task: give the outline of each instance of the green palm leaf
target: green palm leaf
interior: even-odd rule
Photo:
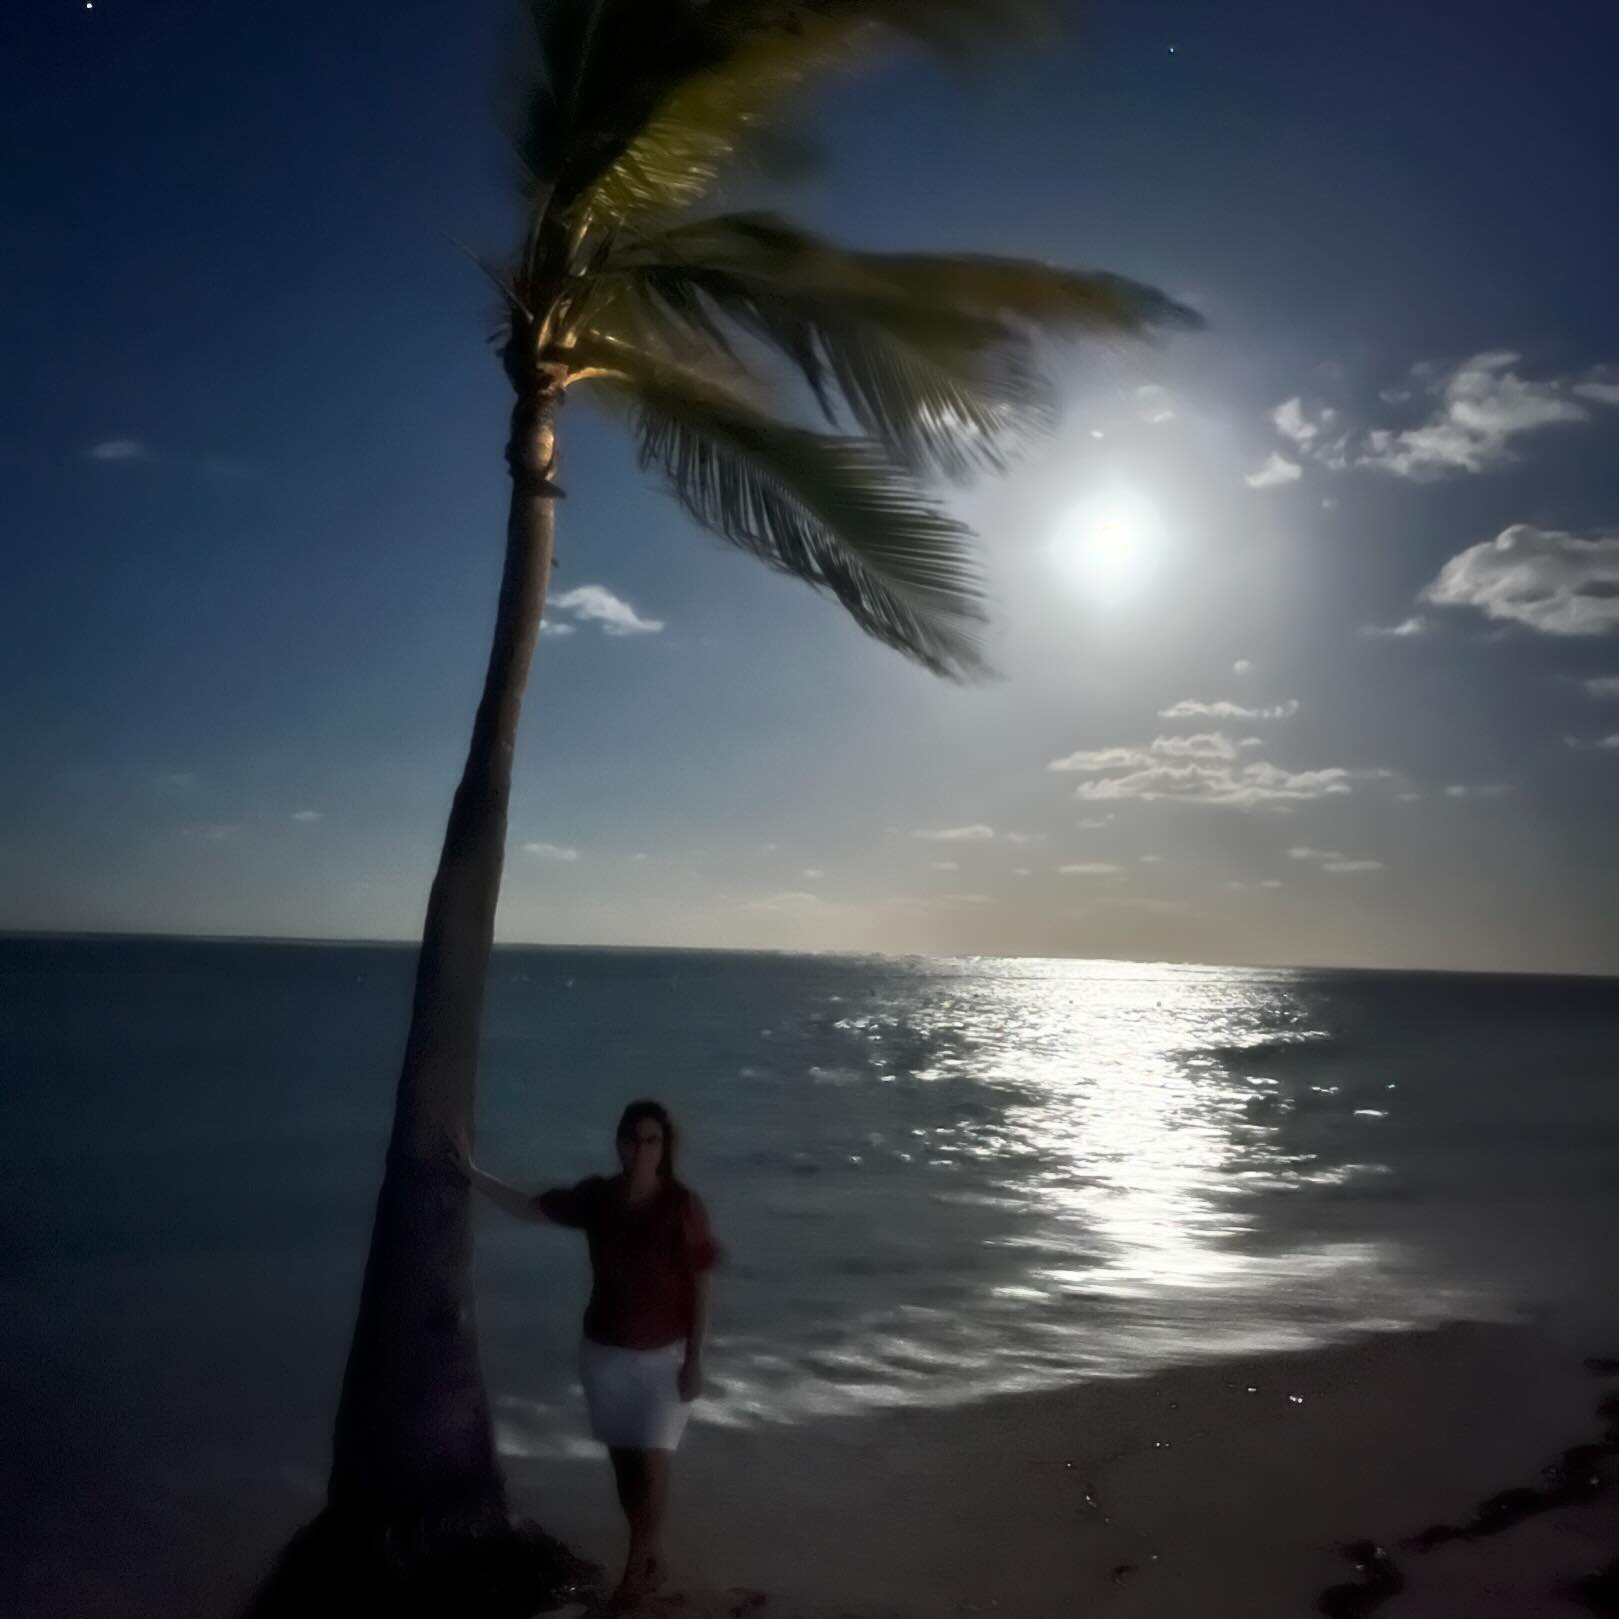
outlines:
[[[832,422],[834,391],[855,421],[909,467],[960,477],[984,468],[1000,469],[1020,443],[1055,420],[1055,395],[1040,366],[1038,338],[1090,331],[1137,333],[1174,324],[1196,324],[1196,316],[1156,291],[1121,277],[1066,270],[1032,262],[967,255],[898,255],[847,251],[766,214],[720,216],[626,241],[606,262],[597,322],[637,317],[684,328],[692,339],[733,351],[729,325],[769,344],[797,368]]]
[[[726,165],[745,147],[759,148],[787,111],[793,94],[810,79],[889,39],[908,39],[959,57],[1021,31],[1046,11],[1044,0],[656,0],[528,0],[541,59],[517,141],[527,167],[540,180],[549,209],[587,228],[688,205],[709,191]]]
[[[610,402],[634,414],[642,463],[663,472],[675,497],[698,523],[770,565],[833,595],[866,633],[937,673],[960,679],[985,673],[976,633],[984,617],[981,583],[968,529],[945,512],[875,441],[813,432],[775,419],[738,387],[721,385],[708,373],[621,343],[589,337],[575,351],[582,373]]]

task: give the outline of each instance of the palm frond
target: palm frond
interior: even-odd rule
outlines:
[[[602,302],[592,319],[651,318],[685,329],[691,340],[731,352],[730,329],[738,329],[774,348],[796,368],[834,424],[834,393],[857,423],[909,467],[962,477],[982,469],[1001,469],[1020,444],[1055,422],[1055,397],[1039,363],[1038,334],[1068,336],[1087,329],[1134,333],[1196,318],[1166,296],[1123,278],[1064,270],[1032,262],[967,256],[878,254],[846,251],[769,214],[719,216],[631,240],[602,267]]]
[[[1147,284],[1112,273],[1068,269],[1036,261],[977,254],[866,254],[860,254],[862,264],[900,299],[932,298],[956,309],[1058,335],[1103,334],[1138,336],[1155,331],[1200,329],[1204,323],[1199,313]]]
[[[718,384],[705,372],[625,343],[592,337],[579,343],[575,357],[593,387],[635,419],[642,465],[661,470],[677,500],[699,524],[770,565],[835,596],[863,631],[939,674],[960,679],[985,673],[976,630],[984,617],[982,589],[970,531],[947,512],[872,440],[818,433],[777,420],[737,387]]]
[[[870,27],[856,16],[812,17],[801,27],[744,34],[714,62],[671,82],[657,103],[623,118],[623,134],[584,153],[569,184],[559,189],[558,204],[578,223],[619,222],[692,205],[712,189],[725,168],[746,148],[763,146],[787,111],[792,97],[809,79],[855,56]]]
[[[961,58],[1012,35],[1046,12],[1046,0],[657,0],[528,0],[541,58],[517,140],[527,169],[541,179],[548,207],[588,226],[688,205],[706,193],[738,152],[768,141],[801,85],[886,39],[906,39]]]

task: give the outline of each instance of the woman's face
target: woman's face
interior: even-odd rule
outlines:
[[[617,1148],[623,1171],[628,1175],[655,1173],[662,1161],[664,1138],[662,1127],[654,1118],[643,1118],[636,1121],[625,1135],[618,1137]]]

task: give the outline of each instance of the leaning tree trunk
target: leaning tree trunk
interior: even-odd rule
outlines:
[[[493,646],[462,779],[455,795],[427,911],[417,971],[412,1015],[359,1308],[336,1421],[328,1501],[344,1515],[408,1522],[429,1516],[505,1518],[505,1502],[478,1353],[470,1270],[470,1189],[446,1160],[456,1130],[472,1131],[482,1008],[503,864],[513,754],[523,693],[539,629],[553,551],[555,504],[550,483],[556,396],[516,403],[508,456],[513,478],[505,560]]]
[[[551,481],[556,416],[562,397],[555,378],[537,367],[537,380],[514,375],[518,390],[507,457],[513,478],[506,550],[492,650],[463,775],[454,798],[424,923],[410,1024],[355,1328],[336,1417],[327,1510],[293,1540],[249,1611],[258,1614],[310,1611],[376,1597],[378,1578],[390,1592],[390,1610],[436,1612],[441,1605],[429,1587],[445,1587],[462,1613],[510,1607],[513,1569],[506,1498],[479,1359],[471,1275],[470,1189],[447,1160],[447,1144],[473,1121],[482,1007],[503,863],[513,756],[522,699],[539,629],[552,562],[557,489]],[[471,1565],[489,1597],[480,1604],[466,1583]],[[489,1589],[489,1552],[499,1544],[501,1568]],[[550,1542],[551,1561],[567,1565],[566,1554]]]

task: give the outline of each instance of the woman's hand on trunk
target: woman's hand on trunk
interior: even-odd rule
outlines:
[[[476,1167],[472,1158],[470,1146],[464,1126],[448,1137],[445,1150],[445,1157],[448,1164],[462,1179],[470,1182],[473,1178]]]

